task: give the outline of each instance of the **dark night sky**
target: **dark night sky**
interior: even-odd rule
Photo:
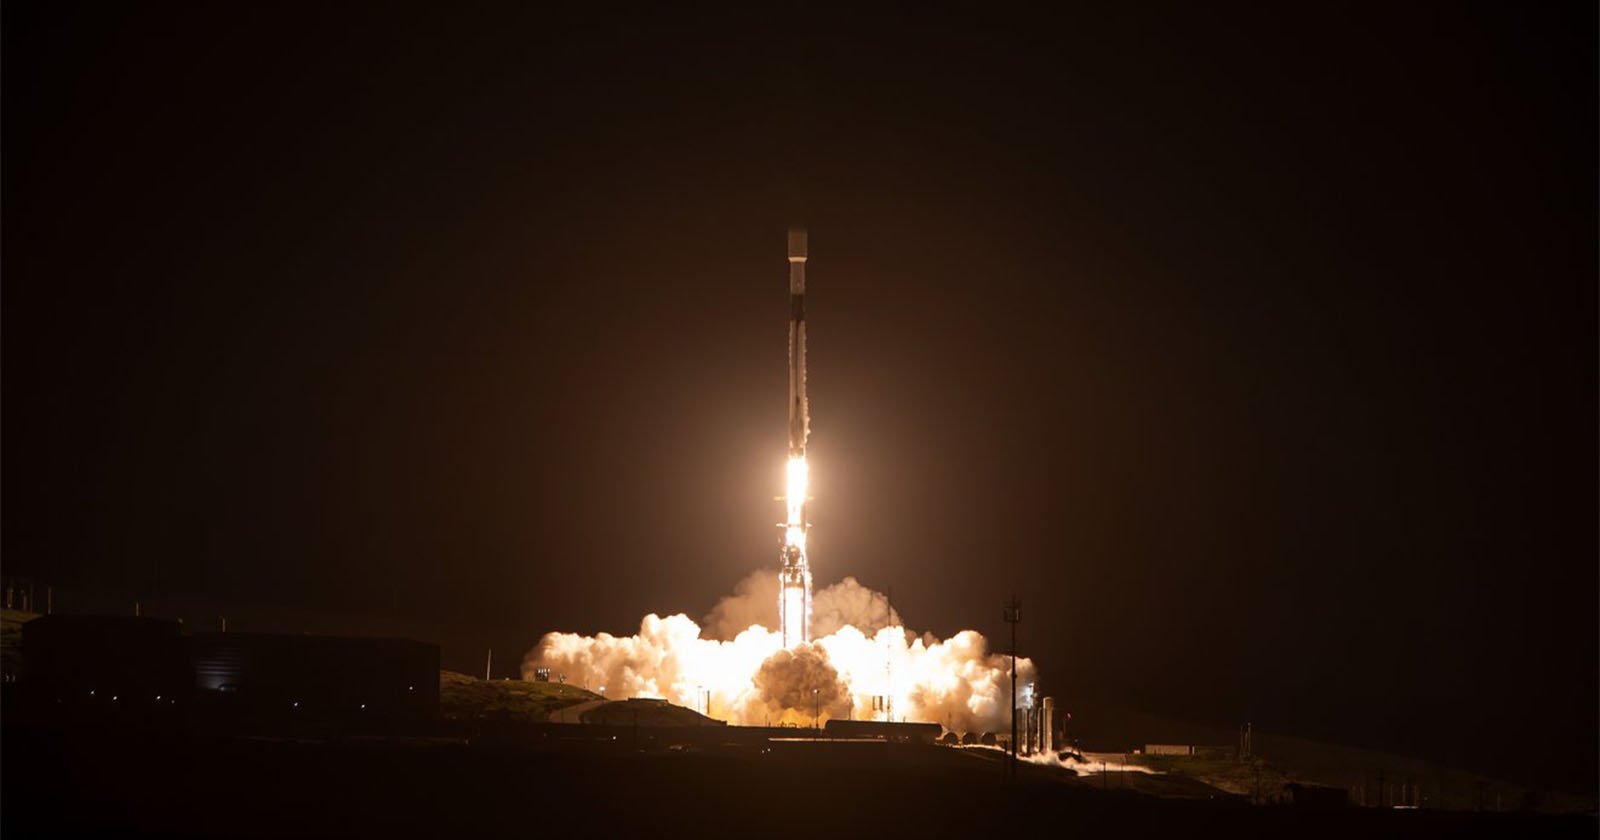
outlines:
[[[810,227],[815,573],[888,587],[912,625],[942,634],[969,626],[999,636],[1001,598],[1015,588],[1028,606],[1023,638],[1054,692],[1226,724],[1250,718],[1260,725],[1592,787],[1597,740],[1596,11],[1591,3],[1116,8],[1035,18],[982,5],[861,18],[826,9],[585,15],[542,9],[440,17],[307,7],[9,2],[4,5],[4,560],[6,572],[72,587],[290,610],[393,615],[519,653],[548,629],[631,631],[646,611],[703,613],[750,570],[775,563],[784,438],[785,225]]]

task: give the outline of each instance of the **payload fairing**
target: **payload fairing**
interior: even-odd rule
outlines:
[[[812,578],[807,559],[806,539],[809,525],[805,517],[809,485],[806,445],[809,432],[809,413],[806,390],[805,266],[807,257],[807,236],[804,228],[794,227],[788,231],[788,253],[790,288],[789,350],[789,447],[786,482],[787,520],[779,525],[784,531],[781,554],[779,609],[783,646],[787,648],[810,640]]]

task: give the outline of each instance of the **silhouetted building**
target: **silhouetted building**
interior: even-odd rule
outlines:
[[[435,645],[400,639],[234,633],[212,633],[188,637],[196,687],[217,713],[236,724],[272,730],[308,728],[371,733],[419,731],[437,720],[439,712],[439,652]]]
[[[1143,748],[1143,754],[1151,755],[1190,756],[1204,758],[1234,758],[1238,756],[1238,748],[1231,745],[1146,744]]]
[[[48,615],[33,619],[22,625],[21,640],[23,663],[21,683],[30,701],[61,713],[83,713],[92,710],[130,714],[184,704],[192,693],[193,676],[178,622],[163,619],[123,616]]]
[[[942,732],[942,727],[935,723],[864,721],[829,719],[824,726],[824,732],[827,737],[882,740],[892,742],[933,744]]]
[[[1318,808],[1342,808],[1348,806],[1348,792],[1345,788],[1291,783],[1285,787],[1290,792],[1294,806]]]

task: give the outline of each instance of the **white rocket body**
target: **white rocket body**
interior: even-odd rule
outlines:
[[[788,253],[790,288],[788,418],[789,496],[786,500],[787,511],[781,557],[779,610],[783,644],[786,648],[810,640],[812,578],[807,559],[806,537],[809,526],[806,516],[806,444],[809,432],[809,414],[806,390],[805,266],[807,257],[807,236],[804,229],[796,227],[788,231]]]

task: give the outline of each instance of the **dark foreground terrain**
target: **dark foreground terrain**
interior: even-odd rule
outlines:
[[[0,829],[7,838],[90,834],[124,836],[474,836],[486,832],[576,831],[606,836],[910,837],[1003,835],[1031,829],[1078,836],[1427,837],[1595,837],[1593,816],[1252,806],[1236,799],[1158,799],[1130,791],[1102,790],[1050,768],[1028,767],[1012,782],[995,753],[913,745],[788,741],[641,752],[625,731],[608,740],[545,741],[374,738],[327,741],[46,730],[8,726],[4,734]]]

